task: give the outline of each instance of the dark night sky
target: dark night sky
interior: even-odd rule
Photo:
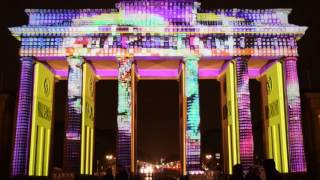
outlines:
[[[178,126],[178,81],[140,81],[138,85],[138,150],[139,154],[147,157],[151,154],[154,154],[154,158],[146,158],[149,160],[155,160],[162,156],[174,159],[179,158],[178,134],[177,130]],[[320,8],[317,8],[316,3],[306,1],[273,0],[269,1],[253,0],[218,0],[206,1],[202,0],[202,9],[227,8],[280,8],[282,7],[293,8],[293,12],[290,16],[290,23],[299,25],[310,26],[305,35],[299,42],[299,48],[300,60],[298,64],[301,88],[301,92],[312,91],[320,91],[320,72],[319,74],[320,59],[317,54],[320,50]],[[27,24],[27,17],[23,10],[26,8],[113,8],[115,0],[21,0],[6,0],[5,4],[2,0],[1,7],[1,35],[0,42],[1,46],[0,85],[0,91],[5,92],[16,92],[18,86],[19,68],[19,59],[18,54],[19,42],[12,37],[6,27],[18,26]],[[97,150],[98,157],[108,152],[114,152],[114,139],[113,132],[116,128],[117,81],[101,81],[97,83],[97,111],[96,115],[97,131],[97,145],[101,148]],[[203,132],[207,136],[214,136],[219,130],[213,120],[219,118],[219,98],[218,85],[216,81],[200,81],[201,113]],[[64,115],[66,92],[66,81],[58,82],[56,98],[56,119],[64,119]],[[205,150],[203,151],[214,152],[218,151],[215,147],[206,145],[212,143],[220,146],[219,142],[213,142],[214,140],[203,139]],[[153,142],[157,142],[157,147],[155,147]]]

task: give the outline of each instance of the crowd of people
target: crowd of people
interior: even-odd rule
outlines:
[[[230,180],[281,180],[281,178],[280,173],[276,170],[275,163],[273,159],[265,159],[263,162],[263,166],[254,166],[250,167],[248,173],[244,174],[243,166],[241,164],[237,164],[233,166],[233,172],[231,177]],[[120,166],[114,178],[111,167],[106,170],[106,174],[102,177],[102,180],[128,180],[130,175],[129,174],[125,168],[121,167]]]
[[[273,159],[265,159],[263,163],[263,167],[259,166],[251,166],[247,174],[245,176],[244,173],[243,168],[241,164],[237,164],[233,166],[233,173],[231,177],[231,180],[280,180],[281,178],[280,173],[276,170],[275,163]]]
[[[127,180],[129,179],[129,175],[126,170],[126,169],[121,167],[118,169],[118,173],[117,171],[115,178],[113,175],[112,170],[113,169],[109,168],[106,170],[106,174],[102,177],[102,180]]]

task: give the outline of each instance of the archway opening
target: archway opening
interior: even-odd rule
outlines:
[[[263,126],[263,113],[262,106],[261,91],[261,87],[260,82],[254,79],[250,79],[249,82],[250,95],[251,107],[251,112],[252,128],[254,144],[254,163],[257,164],[261,164],[264,158],[265,160],[265,157],[266,159],[264,150],[266,145],[264,142],[264,138],[263,138],[265,131],[264,133]]]
[[[209,170],[214,170],[222,166],[222,162],[221,158],[222,154],[222,141],[221,118],[221,111],[220,84],[218,80],[212,79],[199,80],[200,98],[200,110],[201,120],[200,124],[201,128],[201,157],[203,166]]]
[[[57,170],[58,171],[62,170],[63,166],[63,155],[64,139],[65,135],[64,134],[65,122],[67,118],[67,91],[68,81],[66,80],[59,80],[59,81],[55,83],[54,106],[54,112],[53,114],[54,118],[52,146],[51,150],[51,162],[53,170]]]
[[[137,93],[137,150],[138,170],[144,162],[156,164],[164,164],[168,163],[170,166],[165,172],[174,176],[178,175],[179,169],[175,169],[177,164],[180,159],[179,122],[179,82],[176,80],[138,80]]]
[[[95,124],[94,157],[93,165],[94,171],[92,172],[97,172],[104,171],[108,168],[112,168],[115,173],[116,155],[116,145],[117,123],[117,118],[118,96],[118,80],[101,80],[96,83],[95,114]]]

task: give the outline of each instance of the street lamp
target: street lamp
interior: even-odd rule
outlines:
[[[105,156],[106,160],[108,160],[109,161],[113,159],[113,155],[107,155]]]
[[[205,154],[205,158],[208,160],[211,160],[212,159],[212,155],[211,154],[207,154],[206,156]]]
[[[106,161],[106,168],[108,168],[112,167],[112,166],[114,162],[113,160],[116,158],[111,154],[107,154],[105,157]]]

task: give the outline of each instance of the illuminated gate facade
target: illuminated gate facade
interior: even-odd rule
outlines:
[[[136,81],[146,79],[177,79],[180,83],[180,113],[181,171],[182,175],[199,173],[201,168],[200,147],[200,134],[199,79],[219,79],[221,86],[221,92],[224,172],[231,173],[233,164],[242,163],[246,171],[253,164],[254,148],[250,107],[249,79],[258,79],[262,84],[264,125],[264,140],[266,157],[275,159],[277,169],[282,172],[306,172],[306,166],[301,123],[301,113],[299,89],[296,64],[298,55],[297,50],[297,42],[304,34],[306,28],[288,24],[289,9],[270,9],[260,10],[238,9],[219,9],[207,11],[200,10],[200,3],[193,0],[163,0],[159,1],[151,0],[135,1],[123,0],[113,9],[48,10],[32,9],[25,10],[29,17],[29,24],[25,26],[10,28],[11,33],[21,42],[21,74],[16,128],[12,162],[12,175],[26,175],[47,176],[49,171],[50,140],[52,131],[54,84],[55,80],[68,80],[68,106],[64,144],[64,170],[88,175],[92,174],[94,132],[95,86],[96,80],[118,79],[118,116],[117,164],[130,169],[133,174],[136,170],[135,133]]]

